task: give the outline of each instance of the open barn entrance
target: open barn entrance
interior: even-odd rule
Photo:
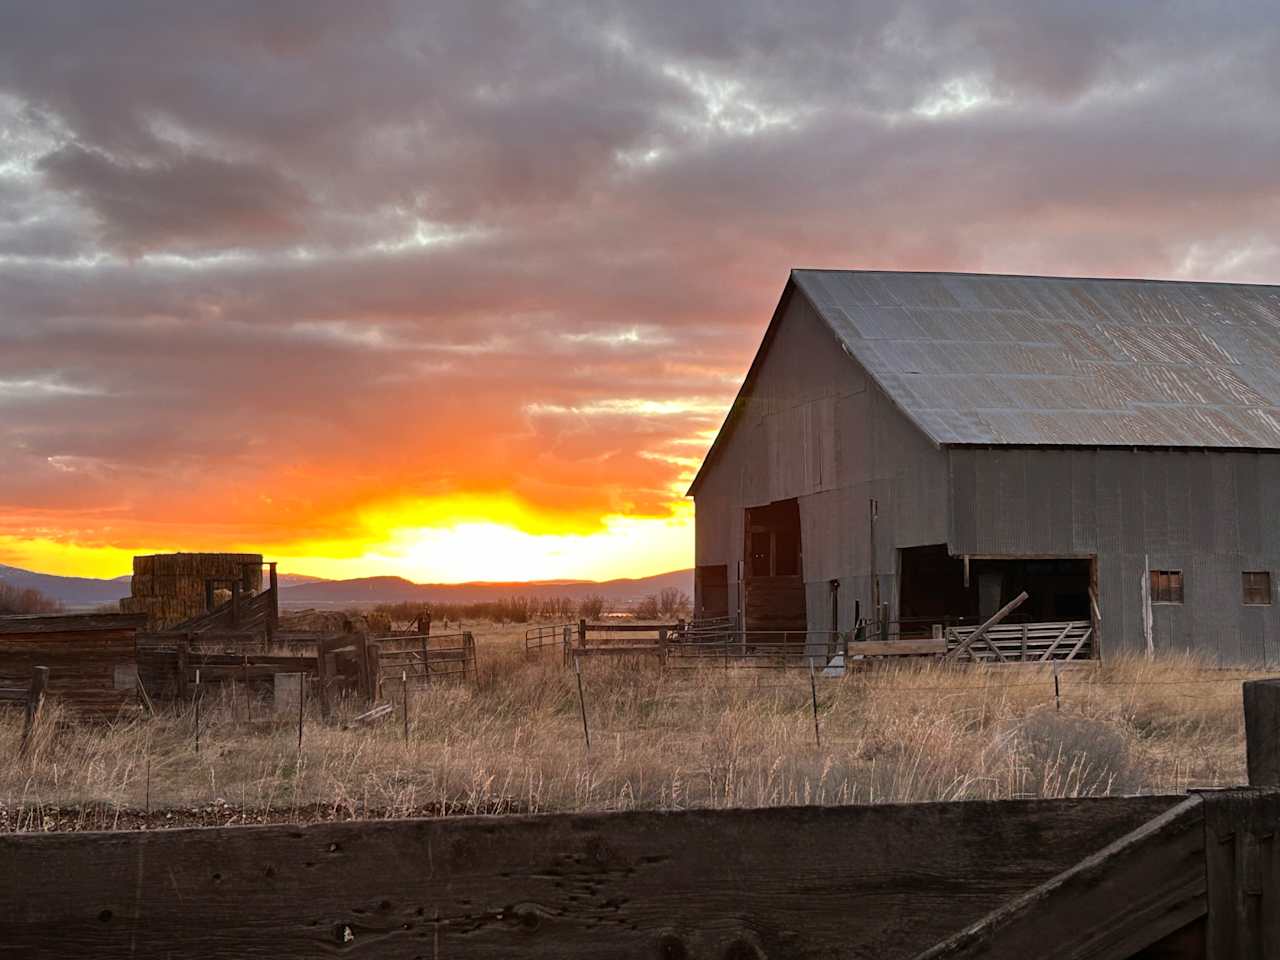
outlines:
[[[757,507],[747,508],[745,512],[744,601],[744,625],[747,630],[805,631],[807,622],[803,574],[799,507],[797,499],[788,499]]]
[[[969,559],[967,583],[965,559],[950,556],[945,544],[900,549],[899,613],[904,625],[921,624],[926,635],[932,624],[975,624],[984,621],[1025,590],[1029,599],[1007,617],[1006,623],[1035,623],[1092,620],[1091,586],[1094,560],[1090,558],[1014,557]]]

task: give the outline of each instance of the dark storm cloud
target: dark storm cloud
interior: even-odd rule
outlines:
[[[378,496],[440,488],[517,490],[547,509],[662,511],[690,438],[715,427],[756,342],[791,265],[1276,279],[1279,147],[1280,41],[1268,4],[995,2],[629,3],[224,3],[0,3],[0,458],[0,507],[150,518],[190,516],[196,502],[243,524],[324,525]],[[243,492],[271,479],[281,491],[268,508]],[[685,406],[639,416],[642,399]]]

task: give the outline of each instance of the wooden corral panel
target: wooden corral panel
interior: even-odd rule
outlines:
[[[24,687],[30,683],[33,666],[49,667],[47,698],[59,702],[80,718],[111,719],[123,713],[137,710],[135,635],[144,618],[139,616],[114,614],[110,615],[76,615],[0,617],[0,687]]]
[[[1063,871],[1089,851],[1101,848],[1169,809],[1178,798],[980,802],[883,806],[389,821],[103,834],[6,835],[0,838],[0,940],[13,955],[33,960],[81,955],[104,959],[184,956],[285,959],[339,955],[376,958],[642,957],[725,958],[909,957]]]

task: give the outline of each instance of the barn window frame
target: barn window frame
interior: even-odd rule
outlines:
[[[1250,606],[1271,606],[1273,601],[1271,574],[1269,570],[1247,570],[1242,572],[1242,596],[1244,604]]]
[[[1184,580],[1182,570],[1158,570],[1154,569],[1149,571],[1151,603],[1156,604],[1182,604],[1184,600]]]

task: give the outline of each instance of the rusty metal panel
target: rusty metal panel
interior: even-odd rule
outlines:
[[[791,277],[831,329],[909,417],[937,443],[1237,447],[1280,450],[1280,287],[1223,284],[1003,276],[796,270]]]

